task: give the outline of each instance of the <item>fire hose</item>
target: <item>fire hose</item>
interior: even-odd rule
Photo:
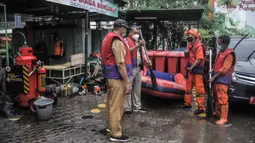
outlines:
[[[19,34],[24,38],[24,42],[23,46],[26,46],[27,44],[27,40],[25,34],[21,32],[15,32],[15,34],[13,34],[13,38],[12,38],[13,40],[15,36]],[[14,44],[14,41],[13,43],[13,51],[14,53],[18,53],[19,55],[18,50],[17,52]]]
[[[100,65],[99,62],[97,62],[95,68],[95,69],[92,75],[90,76],[92,77],[96,76],[98,74]],[[98,58],[97,57],[98,61],[102,61],[100,60],[102,59]]]
[[[43,66],[43,63],[41,61],[37,61],[36,69],[35,67],[29,74],[30,77],[36,70],[37,70]]]

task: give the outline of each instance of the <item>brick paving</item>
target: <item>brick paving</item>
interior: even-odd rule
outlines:
[[[123,132],[127,135],[131,137],[130,143],[231,143],[243,143],[245,142],[250,143],[255,142],[255,115],[250,112],[234,114],[229,113],[234,117],[232,121],[233,126],[228,128],[214,126],[209,122],[193,115],[193,111],[189,110],[181,110],[177,107],[183,102],[159,99],[147,96],[146,95],[143,99],[144,106],[148,109],[148,112],[144,114],[134,113],[130,117],[124,116],[122,123]],[[96,107],[100,104],[104,103],[106,96],[98,96],[88,95],[86,96],[76,96],[72,98],[59,98],[58,104],[54,110],[54,118],[47,121],[38,121],[37,116],[26,110],[22,110],[24,116],[21,120],[14,122],[9,121],[6,119],[0,117],[0,143],[38,143],[42,142],[53,143],[105,143],[110,142],[107,133],[102,130],[105,128],[105,115],[104,108]],[[100,109],[101,113],[91,113],[90,110],[95,108]]]

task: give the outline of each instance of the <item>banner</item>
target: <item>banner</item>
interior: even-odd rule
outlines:
[[[78,8],[84,9],[89,11],[90,12],[95,12],[106,15],[114,17],[118,17],[118,5],[114,3],[107,0],[45,0],[47,1],[59,4],[61,4]]]
[[[219,12],[220,13],[224,13],[225,15],[225,24],[227,27],[228,28],[233,28],[239,30],[246,31],[244,32],[249,33],[253,36],[255,36],[255,0],[232,0],[226,5],[222,5],[220,2],[223,0],[216,0],[215,3],[215,13]]]

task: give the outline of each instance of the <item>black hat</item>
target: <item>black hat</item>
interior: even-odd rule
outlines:
[[[125,20],[121,19],[117,19],[114,23],[114,25],[113,23],[114,28],[121,27],[130,28]]]
[[[138,24],[134,24],[131,26],[131,30],[132,28],[141,29],[141,26],[137,25]]]

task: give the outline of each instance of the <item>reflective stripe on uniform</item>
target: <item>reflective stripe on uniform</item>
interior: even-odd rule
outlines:
[[[192,92],[185,92],[185,94],[190,95],[192,95]]]
[[[199,95],[196,95],[196,97],[203,97],[205,95],[201,94],[197,94]]]

